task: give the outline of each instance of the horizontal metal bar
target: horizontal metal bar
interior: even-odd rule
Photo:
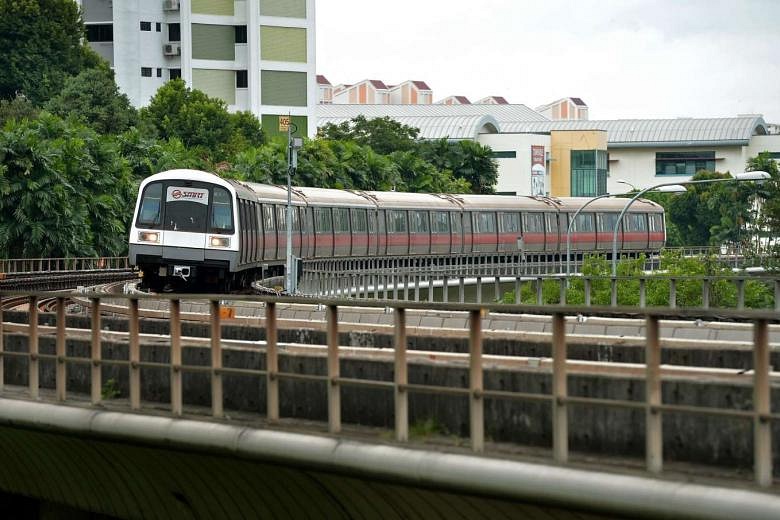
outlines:
[[[434,385],[406,384],[404,385],[399,385],[399,389],[403,391],[410,391],[422,393],[428,393],[446,395],[455,395],[468,396],[471,392],[469,388],[457,387],[445,387]]]
[[[356,378],[349,378],[337,377],[332,380],[341,385],[358,386],[376,388],[380,388],[393,389],[395,386],[394,382],[390,381],[378,381]]]
[[[552,400],[553,396],[549,394],[544,394],[524,392],[514,392],[490,390],[483,390],[478,393],[479,396],[486,398],[491,398],[512,400],[533,401],[537,401],[548,402]]]
[[[635,401],[611,399],[597,398],[574,396],[566,396],[559,399],[562,402],[573,404],[581,404],[596,405],[604,407],[624,408],[635,409],[645,409],[646,405],[643,401]]]

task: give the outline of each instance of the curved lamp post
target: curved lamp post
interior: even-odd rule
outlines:
[[[687,191],[684,186],[688,185],[723,182],[760,181],[768,179],[772,176],[766,172],[762,171],[752,171],[740,173],[728,178],[693,180],[672,183],[663,183],[641,190],[627,203],[618,216],[613,235],[612,262],[612,276],[616,276],[617,266],[617,240],[618,232],[623,217],[632,204],[642,195],[650,191],[675,192]]]
[[[626,195],[631,192],[626,193],[610,194],[610,193],[599,195],[589,200],[577,210],[569,221],[567,228],[566,265],[566,275],[568,280],[571,274],[571,259],[570,261],[571,253],[571,233],[577,217],[585,208],[593,202],[602,198],[609,197],[616,197]],[[620,179],[615,181],[617,183],[624,184],[632,188],[632,192],[637,191],[634,185],[624,180]]]

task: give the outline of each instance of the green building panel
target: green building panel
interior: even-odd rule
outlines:
[[[273,16],[299,18],[306,18],[306,0],[260,0],[260,14],[263,16]]]
[[[263,130],[269,138],[280,136],[285,137],[287,136],[287,132],[279,129],[279,117],[288,117],[283,114],[264,114],[261,118],[261,122]],[[291,116],[290,119],[293,124],[297,126],[297,130],[293,135],[297,137],[306,137],[308,134],[308,122],[306,116]]]
[[[307,74],[302,72],[261,70],[261,103],[265,105],[288,106],[307,106]]]
[[[234,0],[191,0],[191,12],[194,14],[204,14],[215,15],[234,16]]]
[[[270,26],[261,26],[260,30],[261,50],[261,59],[274,61],[297,62],[307,62],[306,28],[294,28]]]
[[[222,25],[192,24],[192,59],[224,60],[233,61],[235,58],[235,31],[234,26]]]
[[[192,85],[194,89],[201,90],[209,96],[221,99],[229,105],[235,105],[235,71],[231,70],[199,69],[192,69]]]

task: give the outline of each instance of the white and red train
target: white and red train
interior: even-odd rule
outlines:
[[[519,253],[547,255],[550,260],[566,252],[566,237],[569,220],[589,199],[492,195],[460,195],[358,191],[312,188],[293,188],[292,253],[301,259],[351,257],[424,256],[477,253]],[[143,271],[144,285],[152,289],[196,287],[212,287],[222,290],[242,286],[259,277],[261,270],[271,274],[283,274],[286,255],[286,187],[229,181],[207,172],[179,169],[150,176],[141,183],[130,233],[129,261]],[[618,216],[627,199],[606,198],[592,202],[577,218],[571,236],[572,252],[611,252],[614,228]],[[657,252],[665,243],[664,209],[651,201],[637,200],[624,217],[618,240],[619,252]]]

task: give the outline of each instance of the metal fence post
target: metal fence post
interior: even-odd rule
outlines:
[[[38,328],[38,300],[37,296],[29,296],[29,328],[28,349],[29,357],[28,370],[29,374],[28,378],[30,397],[37,400],[39,393],[39,364],[38,357],[39,351]]]
[[[336,379],[340,376],[339,363],[339,355],[338,310],[336,305],[328,305],[326,310],[327,332],[327,367],[328,385],[327,389],[329,433],[340,433],[341,425],[340,387]]]
[[[102,398],[102,371],[101,360],[102,356],[101,347],[101,325],[100,302],[99,298],[91,298],[91,376],[90,380],[91,398],[91,403],[95,405],[100,403]]]
[[[138,364],[140,360],[139,327],[139,302],[137,298],[131,298],[128,303],[129,307],[129,360],[130,364],[129,373],[129,389],[131,409],[140,409],[140,370]]]
[[[212,414],[215,418],[224,416],[223,409],[223,391],[221,370],[222,366],[221,337],[221,325],[220,300],[210,300],[211,338],[210,337],[211,357],[211,382]]]
[[[537,277],[536,280],[536,301],[537,305],[542,305],[543,303],[543,281],[541,277]]]
[[[773,477],[772,464],[772,426],[767,417],[771,412],[769,375],[770,365],[770,356],[768,336],[768,324],[766,320],[757,320],[754,325],[754,387],[753,391],[754,411],[754,467],[756,483],[763,487],[771,486]]]
[[[521,281],[519,276],[516,276],[514,286],[515,296],[514,300],[515,304],[520,304],[522,300],[521,301],[522,296],[521,289]]]
[[[655,407],[660,406],[662,398],[660,372],[661,353],[659,335],[659,319],[654,316],[646,316],[646,336],[645,353],[646,375],[645,379],[646,407],[646,467],[649,472],[658,473],[662,472],[663,460],[662,415]]]
[[[63,296],[56,299],[56,364],[55,377],[56,397],[58,401],[65,401],[67,396],[66,392],[67,376],[67,366],[65,362],[66,352],[66,344],[65,331],[66,327],[65,312],[65,300]]]
[[[560,283],[559,288],[560,293],[559,294],[560,305],[566,305],[567,289],[567,279],[564,277],[560,277],[559,280]]]
[[[472,450],[478,452],[484,452],[484,400],[482,395],[483,387],[482,342],[482,310],[471,310],[469,317],[469,355],[470,363],[469,367],[470,381],[470,431]]]
[[[406,355],[407,344],[406,337],[406,318],[405,309],[401,308],[395,308],[395,362],[394,373],[395,385],[394,396],[395,408],[395,426],[396,440],[400,442],[404,442],[408,440],[408,392],[404,387],[408,382],[408,369]]]
[[[617,281],[616,277],[611,277],[611,305],[612,307],[616,307],[618,302],[617,297]]]
[[[476,302],[481,304],[482,300],[482,277],[478,275],[477,277],[476,275]]]
[[[647,296],[646,287],[646,278],[642,277],[639,282],[640,286],[640,301],[639,305],[641,309],[642,308],[646,307],[646,294]]]
[[[553,357],[553,371],[552,375],[553,385],[552,420],[553,424],[553,455],[556,462],[565,463],[568,459],[568,426],[567,405],[563,400],[567,395],[567,373],[566,360],[567,354],[565,334],[565,316],[561,313],[554,313],[553,318],[552,353]]]
[[[669,280],[670,284],[669,303],[669,307],[672,308],[676,308],[676,281],[673,277]]]
[[[702,282],[702,308],[709,309],[710,305],[710,281],[708,278],[704,278]]]
[[[169,302],[170,316],[170,321],[169,325],[170,329],[171,353],[170,385],[171,387],[171,403],[172,413],[179,416],[183,414],[182,372],[181,370],[182,360],[181,331],[180,300],[174,299]]]
[[[272,422],[279,421],[279,393],[278,366],[278,357],[277,342],[278,336],[277,325],[276,306],[274,302],[267,302],[265,310],[266,334],[266,376],[267,398],[267,419]]]
[[[590,278],[583,278],[584,290],[584,298],[585,306],[591,306],[591,298],[592,300],[591,292],[591,288],[592,284]]]
[[[740,278],[735,281],[736,286],[737,290],[737,309],[741,310],[744,309],[745,303],[745,279]]]

